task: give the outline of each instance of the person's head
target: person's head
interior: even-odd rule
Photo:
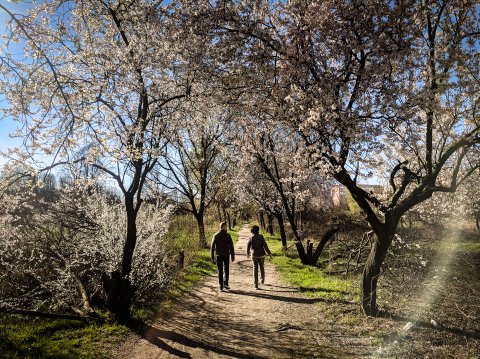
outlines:
[[[221,222],[220,225],[220,230],[226,230],[227,226],[226,222]]]
[[[259,232],[259,227],[256,225],[254,225],[251,230],[251,233],[256,234],[260,233]]]

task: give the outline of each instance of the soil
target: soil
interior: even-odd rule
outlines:
[[[360,314],[358,302],[343,300],[327,301],[323,299],[306,297],[298,289],[286,284],[270,262],[265,261],[266,283],[257,290],[253,287],[252,262],[246,256],[246,246],[250,232],[245,226],[240,232],[236,248],[236,261],[230,264],[230,290],[220,292],[217,275],[210,275],[197,289],[183,297],[168,317],[161,317],[153,324],[126,339],[124,343],[115,350],[112,357],[129,359],[144,358],[363,358],[480,358],[480,333],[478,323],[478,295],[465,295],[480,293],[480,287],[477,270],[465,270],[478,268],[478,256],[467,265],[458,259],[451,262],[461,267],[453,268],[454,280],[447,280],[441,288],[445,292],[420,311],[422,297],[417,294],[408,295],[408,284],[416,283],[423,288],[422,280],[407,281],[391,288],[384,283],[386,295],[382,293],[383,317],[368,318]],[[459,274],[464,272],[466,279],[461,281]],[[429,293],[424,288],[414,293]],[[465,254],[460,253],[462,260],[467,260]],[[397,303],[396,307],[389,307],[389,303]],[[411,314],[412,310],[422,314]],[[416,276],[413,271],[408,277]]]
[[[236,260],[230,264],[230,290],[220,291],[217,275],[208,276],[204,283],[186,297],[178,304],[171,317],[161,319],[153,325],[141,336],[127,342],[122,349],[125,358],[291,358],[348,358],[371,357],[374,351],[369,337],[342,333],[342,327],[331,318],[327,319],[322,310],[322,300],[303,296],[297,289],[285,284],[271,263],[265,262],[265,285],[261,285],[258,290],[254,288],[252,272],[252,261],[246,257],[246,247],[250,232],[245,226],[240,232],[238,241],[235,248]]]

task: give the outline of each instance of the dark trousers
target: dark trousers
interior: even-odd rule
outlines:
[[[220,288],[223,289],[224,285],[228,286],[229,276],[229,257],[228,255],[226,256],[217,256],[216,259],[218,271],[218,276]]]
[[[265,277],[264,265],[265,257],[252,257],[253,263],[253,274],[255,287],[258,287],[258,268],[260,267],[261,282],[264,283]]]

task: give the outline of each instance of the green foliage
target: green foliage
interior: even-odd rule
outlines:
[[[326,275],[323,270],[317,267],[303,265],[293,253],[288,253],[282,252],[281,240],[277,237],[274,237],[264,234],[268,245],[272,253],[272,261],[277,267],[285,281],[297,287],[305,294],[310,297],[322,298],[329,300],[341,299],[347,297],[353,299],[355,295],[355,290],[351,281],[345,280],[333,275]]]
[[[0,357],[5,358],[108,358],[108,354],[100,349],[119,341],[129,332],[126,327],[114,324],[108,324],[100,325],[76,321],[52,319],[40,319],[22,318],[11,315],[6,315],[1,319],[0,332]]]
[[[345,194],[348,207],[349,211],[352,215],[359,215],[361,212],[361,210],[358,204],[357,204],[348,190],[345,190]]]

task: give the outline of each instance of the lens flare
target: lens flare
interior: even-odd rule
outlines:
[[[436,248],[436,253],[431,262],[428,273],[423,281],[416,298],[410,301],[410,305],[406,311],[408,322],[403,324],[398,330],[394,340],[379,348],[374,358],[394,357],[395,351],[398,346],[398,342],[404,337],[416,326],[419,321],[427,321],[435,328],[438,324],[435,318],[426,318],[436,304],[442,297],[442,290],[446,287],[451,271],[451,264],[457,252],[461,233],[459,223],[461,219],[454,215],[450,216],[451,227],[445,231],[440,241],[434,244],[434,248]],[[457,213],[463,213],[459,209]]]

